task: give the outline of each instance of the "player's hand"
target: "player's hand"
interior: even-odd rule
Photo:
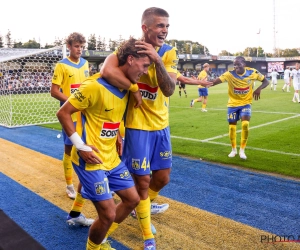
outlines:
[[[131,92],[131,93],[135,99],[136,103],[134,107],[135,108],[137,108],[141,106],[142,102],[142,96],[140,91],[135,91],[137,92]]]
[[[253,97],[255,100],[259,100],[260,98],[261,89],[259,88],[257,88],[253,93]]]
[[[117,135],[116,148],[119,156],[122,156],[123,148],[123,141],[121,136],[118,131]]]
[[[143,41],[136,41],[135,44],[135,46],[143,49],[143,51],[139,51],[136,53],[143,53],[147,54],[154,63],[159,62],[157,61],[161,60],[161,59],[154,47],[150,44]]]
[[[201,80],[201,86],[206,87],[208,87],[213,86],[213,82],[204,80]]]
[[[80,156],[86,163],[91,164],[101,164],[103,163],[101,159],[93,152],[94,151],[98,153],[99,153],[99,151],[95,146],[91,145],[86,145],[92,148],[93,151],[88,151],[79,150],[78,152]]]

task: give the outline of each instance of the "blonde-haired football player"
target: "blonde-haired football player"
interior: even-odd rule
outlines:
[[[70,55],[57,63],[54,72],[52,79],[51,96],[59,100],[62,106],[64,103],[72,93],[76,92],[80,85],[89,75],[89,69],[88,62],[81,57],[86,41],[85,37],[81,33],[74,32],[69,35],[66,40],[67,47],[70,53]],[[70,156],[72,148],[72,143],[67,136],[63,129],[62,131],[64,142],[64,150],[63,161],[64,173],[67,186],[66,187],[66,192],[70,199],[75,199],[76,195],[72,180],[73,170]],[[76,114],[73,114],[72,118],[75,126],[76,120]]]
[[[202,102],[202,106],[201,111],[203,112],[207,112],[206,108],[208,99],[208,88],[201,85],[198,85],[198,92],[199,96],[197,99],[191,100],[190,106],[193,107],[195,102]],[[199,74],[197,78],[200,80],[207,80],[208,78],[209,71],[210,67],[208,63],[206,63],[203,65],[203,69]]]

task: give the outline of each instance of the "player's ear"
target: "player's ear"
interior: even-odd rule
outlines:
[[[143,32],[147,32],[148,30],[147,26],[144,24],[142,26],[142,30]]]
[[[133,60],[133,56],[131,55],[130,54],[127,58],[127,61],[129,65],[132,65]]]

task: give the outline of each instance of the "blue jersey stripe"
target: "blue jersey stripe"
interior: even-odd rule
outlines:
[[[230,71],[229,71],[234,77],[239,79],[243,79],[250,76],[254,71],[252,70],[247,70],[246,68],[246,71],[244,75],[242,76],[238,75],[235,71],[236,70]]]
[[[171,50],[173,47],[167,44],[163,44],[162,48],[161,46],[160,49],[158,51],[159,56],[162,57],[166,52]]]
[[[115,87],[107,82],[106,80],[102,78],[98,78],[97,81],[98,83],[102,85],[109,91],[113,94],[120,98],[121,99],[123,99],[127,93],[127,90],[120,91],[120,89],[116,87]]]
[[[59,63],[62,63],[67,65],[78,69],[82,67],[86,62],[86,60],[82,58],[80,58],[79,64],[76,64],[72,62],[67,58],[62,59]]]

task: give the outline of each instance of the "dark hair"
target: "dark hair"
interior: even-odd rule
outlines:
[[[144,23],[150,21],[148,20],[154,16],[165,17],[169,17],[169,16],[168,12],[163,9],[156,7],[149,7],[151,8],[147,8],[143,13],[141,23],[144,24]]]
[[[246,61],[244,57],[242,56],[238,56],[234,59],[237,60],[238,60],[245,64],[246,64]]]
[[[77,32],[74,32],[72,33],[67,37],[65,41],[67,43],[65,44],[72,45],[73,42],[79,42],[80,44],[84,44],[86,43],[86,39],[85,38],[82,34]]]
[[[117,54],[119,62],[119,66],[123,66],[126,62],[129,55],[131,55],[136,58],[139,58],[148,56],[147,54],[143,53],[136,53],[139,51],[143,51],[143,49],[135,46],[136,41],[139,41],[136,39],[131,37],[127,40],[126,40],[119,46],[117,50]]]

